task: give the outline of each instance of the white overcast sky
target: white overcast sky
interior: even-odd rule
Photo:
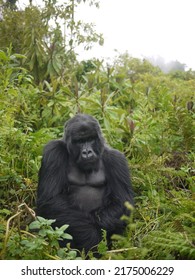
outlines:
[[[97,31],[103,33],[105,42],[103,47],[96,46],[90,51],[79,50],[79,55],[80,59],[87,59],[93,57],[99,58],[106,57],[112,57],[117,54],[113,49],[117,49],[120,53],[128,51],[130,55],[138,57],[151,56],[155,56],[159,55],[163,57],[167,60],[177,60],[195,70],[195,0],[100,0],[100,10],[82,3],[78,11],[78,17],[87,22],[91,22],[95,23]],[[20,0],[23,2],[29,2],[26,0]],[[41,1],[33,1],[38,3]]]
[[[84,19],[95,22],[98,30],[104,34],[105,42],[104,47],[95,48],[91,52],[92,55],[97,56],[106,56],[108,57],[113,55],[113,50],[116,49],[121,52],[127,51],[133,56],[154,56],[159,55],[168,60],[178,60],[182,63],[186,63],[188,67],[193,67],[195,70],[195,0],[101,0],[100,3],[101,7],[99,10],[93,9],[88,10],[86,7],[82,7],[81,15],[82,15]]]

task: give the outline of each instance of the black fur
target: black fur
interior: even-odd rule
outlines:
[[[78,114],[67,122],[65,126],[65,132],[63,140],[52,141],[45,146],[41,168],[39,174],[39,180],[37,196],[37,215],[50,219],[57,219],[54,225],[59,227],[65,224],[69,224],[68,232],[74,237],[71,246],[80,250],[85,249],[86,251],[95,246],[101,241],[102,235],[101,229],[105,229],[109,239],[112,234],[117,233],[122,233],[125,227],[125,223],[119,218],[124,214],[129,214],[124,205],[125,200],[133,204],[133,196],[128,167],[127,162],[123,154],[116,150],[112,149],[105,145],[98,122],[91,116],[82,114]]]

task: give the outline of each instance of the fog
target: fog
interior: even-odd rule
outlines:
[[[194,0],[106,0],[100,0],[100,8],[90,7],[86,3],[82,3],[77,10],[75,15],[76,19],[94,23],[98,32],[103,33],[104,39],[104,46],[99,46],[95,45],[91,51],[85,51],[80,47],[76,49],[79,60],[94,58],[113,58],[116,54],[116,50],[120,53],[127,51],[132,56],[141,58],[150,57],[153,62],[160,57],[167,63],[176,61],[185,66],[185,70],[191,68],[195,70],[195,57],[194,52],[195,48],[194,25],[195,27],[194,4]],[[19,0],[20,6],[30,1],[28,0]],[[32,3],[41,5],[41,1],[32,0]],[[63,2],[63,0],[57,0]]]
[[[195,69],[195,57],[194,53],[195,45],[194,28],[195,24],[194,9],[194,1],[192,0],[135,0],[100,0],[100,9],[88,8],[87,5],[82,5],[78,12],[77,17],[90,22],[94,22],[98,31],[104,34],[105,43],[103,47],[96,46],[89,52],[84,52],[79,48],[80,57],[84,58],[97,57],[112,57],[116,55],[115,49],[121,52],[127,51],[130,55],[142,58],[149,57],[162,57],[166,63],[170,61],[178,61],[182,64],[186,65],[185,69],[191,68]]]

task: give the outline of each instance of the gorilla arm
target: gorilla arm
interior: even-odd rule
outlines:
[[[44,203],[58,194],[62,192],[65,187],[65,182],[67,182],[67,178],[66,172],[68,161],[68,155],[66,145],[63,141],[59,140],[55,140],[50,142],[45,146],[41,167],[39,173],[39,179],[37,195],[37,202],[38,206]]]
[[[106,148],[104,152],[103,159],[105,170],[107,183],[107,187],[108,191],[107,198],[105,198],[105,203],[103,208],[95,214],[99,217],[99,225],[110,233],[112,234],[112,230],[116,233],[122,233],[125,226],[125,222],[120,219],[122,215],[126,214],[128,216],[129,212],[123,204],[127,201],[133,204],[133,194],[129,172],[128,164],[124,155],[118,151],[113,149]]]
[[[97,226],[92,215],[81,211],[73,207],[71,207],[67,197],[65,194],[58,194],[43,205],[39,209],[37,214],[44,217],[48,219],[53,219],[57,220],[51,225],[55,228],[56,227],[60,227],[65,224],[69,225],[67,232],[74,237],[71,243],[71,247],[79,250],[83,250],[84,248],[87,253],[92,247],[98,245],[102,238],[102,232]],[[68,241],[63,241],[59,244],[64,247]]]

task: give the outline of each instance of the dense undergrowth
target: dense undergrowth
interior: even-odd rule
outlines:
[[[70,248],[59,248],[58,242],[59,238],[72,238],[66,232],[67,225],[53,231],[51,226],[53,221],[39,217],[35,220],[35,208],[38,171],[40,167],[43,146],[52,139],[56,139],[62,136],[64,123],[78,112],[91,114],[98,119],[108,144],[124,153],[129,163],[135,196],[135,207],[130,218],[122,217],[128,221],[127,232],[122,236],[113,236],[113,245],[111,249],[107,249],[106,232],[102,232],[104,238],[98,248],[102,259],[195,259],[195,159],[195,127],[194,123],[195,109],[194,101],[195,71],[176,71],[165,74],[158,68],[151,65],[148,61],[131,57],[127,54],[120,55],[109,65],[102,61],[95,60],[77,62],[74,50],[75,45],[84,44],[87,50],[93,42],[103,43],[102,37],[95,33],[91,25],[75,20],[74,13],[81,1],[68,0],[63,5],[54,0],[42,0],[45,6],[37,7],[29,4],[23,11],[0,0],[2,11],[2,19],[0,23],[0,186],[0,259],[91,259],[95,258],[91,252],[87,256]],[[63,37],[60,24],[63,20],[66,33]],[[84,1],[98,6],[97,0]]]
[[[141,61],[125,55],[116,60],[114,65],[110,67],[104,67],[99,61],[87,62],[76,65],[68,81],[64,83],[57,79],[46,80],[40,86],[35,84],[33,78],[26,69],[20,67],[21,56],[12,54],[8,49],[8,53],[0,51],[0,144],[0,204],[0,223],[1,259],[66,259],[85,258],[86,256],[68,248],[60,249],[57,240],[63,237],[67,239],[71,237],[65,232],[66,226],[56,230],[51,229],[52,221],[47,221],[41,218],[33,222],[36,195],[37,175],[39,169],[43,146],[51,139],[62,137],[64,122],[71,116],[78,112],[90,113],[99,120],[104,135],[109,145],[124,152],[129,162],[133,186],[136,197],[136,204],[132,215],[128,220],[127,233],[123,236],[113,236],[113,248],[108,251],[105,237],[99,246],[99,251],[102,259],[195,259],[195,206],[194,163],[194,114],[193,93],[195,86],[195,76],[188,78],[186,73],[164,75],[159,69],[153,67],[146,61]],[[86,64],[91,67],[84,72]],[[138,64],[133,68],[133,62]],[[93,258],[91,253],[88,258]]]

